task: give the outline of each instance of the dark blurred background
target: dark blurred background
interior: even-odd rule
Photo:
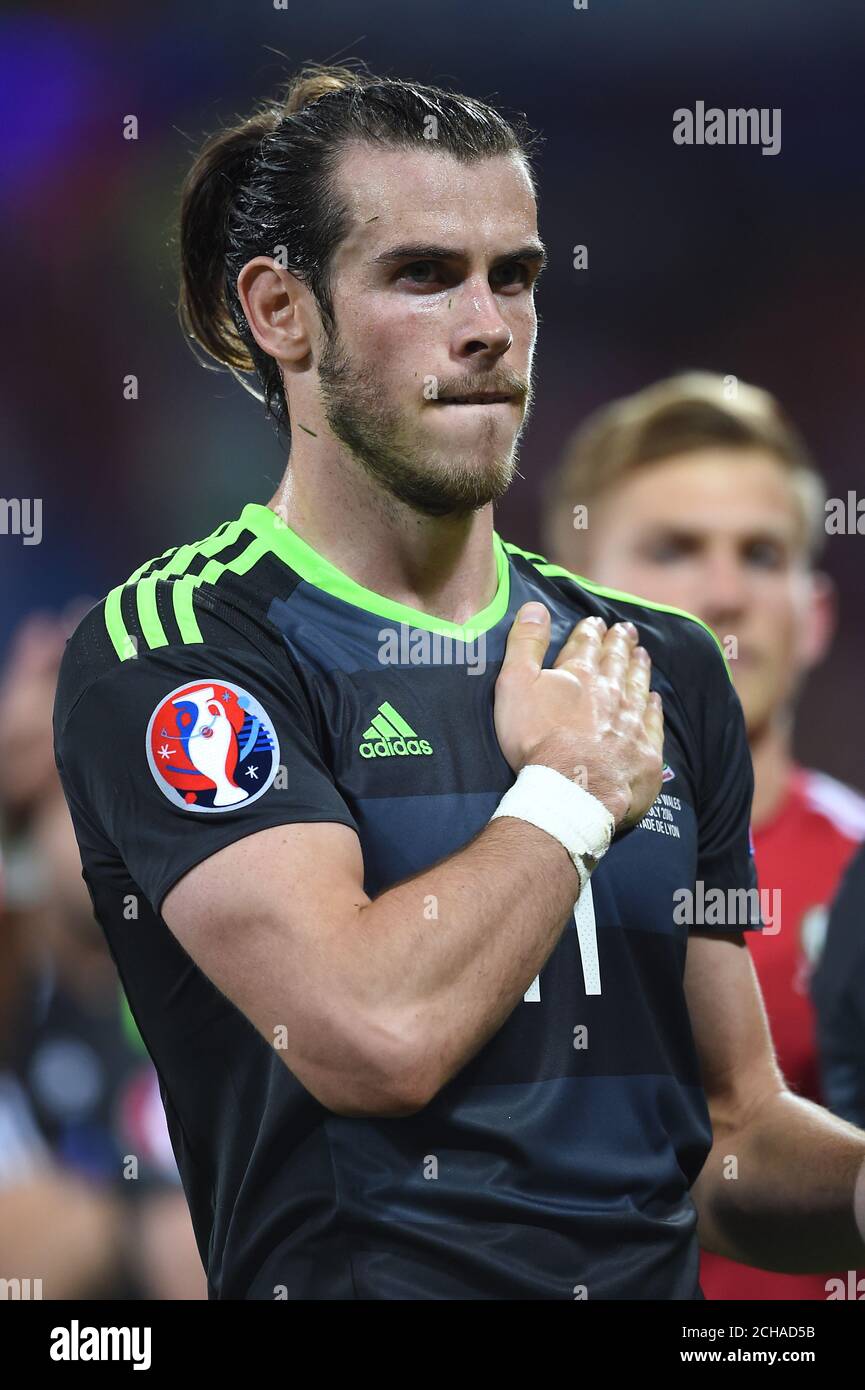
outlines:
[[[402,0],[332,0],[277,9],[270,0],[180,0],[146,5],[78,2],[5,7],[0,108],[6,364],[0,381],[3,451],[2,494],[43,498],[43,544],[0,536],[0,652],[23,612],[80,593],[100,596],[148,556],[209,531],[248,500],[266,500],[285,463],[275,435],[252,399],[228,376],[202,371],[184,345],[176,322],[173,226],[179,185],[198,141],[221,120],[244,112],[302,61],[358,56],[379,72],[446,84],[525,113],[546,139],[538,160],[541,230],[553,261],[541,288],[536,410],[522,449],[523,480],[500,508],[499,530],[522,545],[537,546],[537,488],[575,422],[593,406],[681,367],[705,367],[768,386],[793,413],[829,478],[831,496],[861,487],[865,206],[862,175],[864,10],[846,0],[660,0],[593,0],[580,12],[567,0],[409,6]],[[865,788],[858,722],[865,680],[861,563],[855,536],[830,538],[826,562],[841,591],[841,631],[830,660],[810,682],[799,733],[799,756]],[[758,147],[681,148],[672,141],[672,111],[701,99],[708,105],[782,108],[781,153],[764,157]],[[121,380],[129,372],[139,377],[139,400],[124,401]],[[121,123],[130,113],[139,119],[139,140],[124,140]],[[572,269],[572,247],[588,245],[589,269]]]

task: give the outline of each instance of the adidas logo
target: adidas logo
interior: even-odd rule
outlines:
[[[434,751],[429,742],[418,737],[415,731],[399,714],[389,702],[385,701],[380,706],[368,729],[363,733],[359,751],[364,758],[431,755]]]

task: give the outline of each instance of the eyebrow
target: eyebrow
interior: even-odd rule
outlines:
[[[389,248],[374,258],[373,264],[389,264],[405,260],[468,260],[468,254],[464,249],[421,243],[408,243]],[[547,262],[547,253],[542,243],[534,241],[516,249],[496,256],[493,262],[494,267],[508,262],[522,260],[537,264],[541,270]]]

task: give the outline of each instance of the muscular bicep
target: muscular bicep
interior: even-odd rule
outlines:
[[[343,1113],[370,1113],[369,1107],[387,1109],[389,1102],[381,1087],[388,1085],[387,1038],[380,1000],[375,999],[365,955],[359,910],[369,901],[363,889],[363,863],[358,837],[350,827],[330,822],[276,826],[245,837],[217,852],[186,873],[165,897],[162,913],[167,925],[205,975],[252,1023],[301,1083],[324,1104]]]
[[[703,933],[692,930],[689,937],[685,975],[685,989],[692,1029],[701,1066],[706,1096],[714,1129],[736,1128],[749,1111],[768,1095],[784,1089],[784,1083],[775,1055],[761,992],[749,950],[741,933]]]

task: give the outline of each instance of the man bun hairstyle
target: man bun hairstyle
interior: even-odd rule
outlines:
[[[333,254],[350,229],[350,215],[337,187],[336,172],[341,151],[355,140],[389,149],[420,147],[446,152],[464,162],[514,153],[522,157],[531,180],[531,158],[539,138],[519,117],[510,119],[488,104],[457,93],[402,80],[380,78],[359,67],[308,65],[290,79],[280,98],[262,103],[249,117],[210,136],[198,153],[182,185],[179,221],[180,280],[178,313],[185,336],[203,365],[226,367],[265,407],[265,412],[290,439],[290,420],[279,363],[255,343],[236,289],[241,268],[257,255],[274,257],[307,286],[316,301],[327,334],[335,329],[329,270]],[[258,388],[245,378],[255,373]]]

